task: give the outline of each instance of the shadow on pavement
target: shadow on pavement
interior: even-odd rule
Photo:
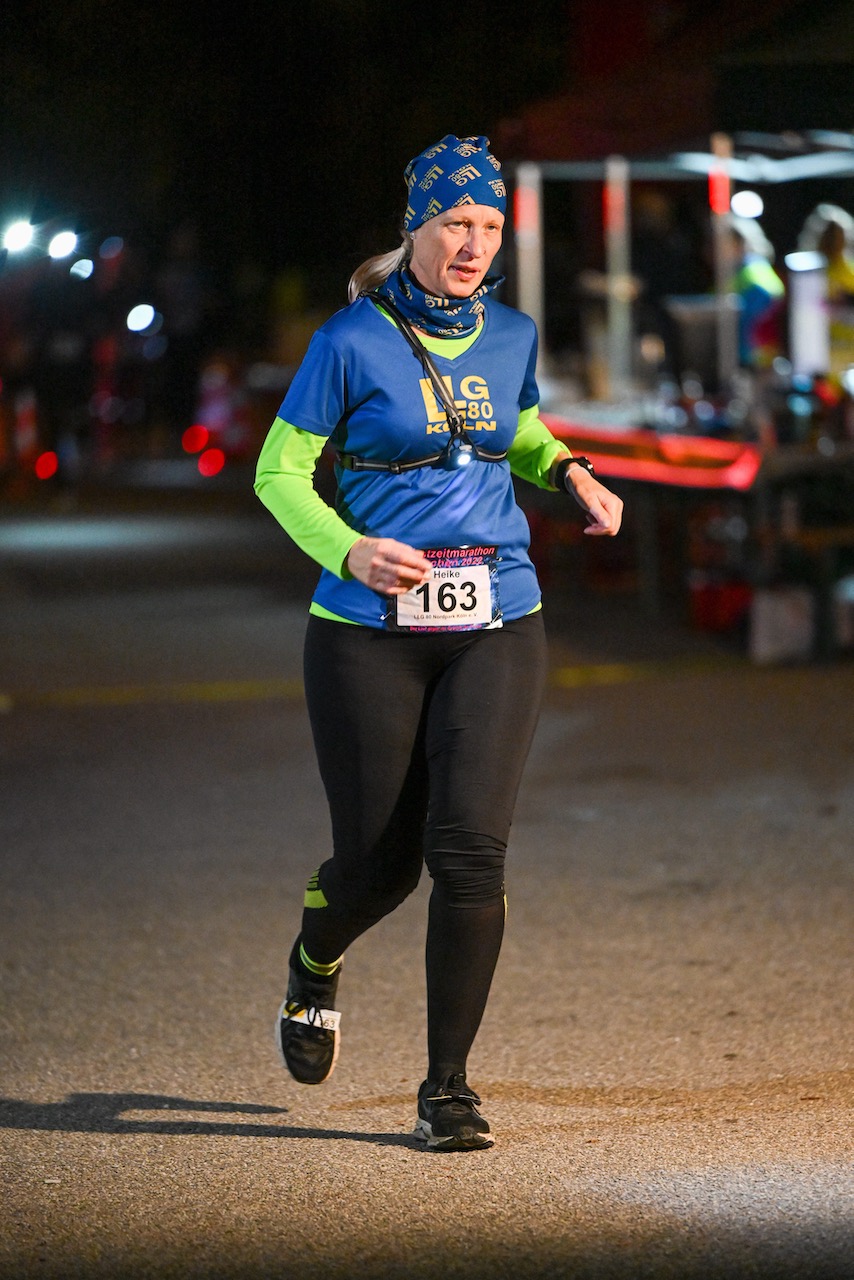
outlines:
[[[0,1097],[0,1129],[87,1133],[225,1136],[258,1138],[339,1139],[395,1146],[420,1146],[406,1134],[389,1134],[331,1129],[296,1128],[274,1124],[232,1123],[217,1121],[156,1119],[149,1121],[124,1118],[124,1113],[140,1111],[210,1113],[252,1116],[286,1114],[288,1109],[258,1104],[189,1099],[148,1094],[71,1093],[62,1103],[35,1103]]]
[[[403,1263],[394,1235],[365,1219],[346,1238],[318,1236],[315,1248],[295,1259],[287,1239],[271,1238],[266,1249],[241,1235],[209,1240],[200,1257],[198,1236],[175,1239],[165,1230],[152,1255],[152,1238],[125,1239],[120,1218],[100,1237],[96,1257],[85,1240],[59,1238],[46,1247],[44,1215],[36,1238],[6,1244],[15,1269],[2,1274],[51,1280],[153,1280],[291,1280],[353,1280],[431,1280],[442,1274],[449,1280],[816,1280],[846,1280],[850,1275],[850,1224],[829,1209],[812,1220],[802,1214],[791,1218],[754,1197],[760,1187],[741,1187],[744,1215],[728,1213],[716,1202],[714,1181],[709,1187],[695,1176],[649,1184],[626,1175],[598,1186],[581,1176],[569,1189],[560,1182],[548,1191],[565,1210],[563,1225],[548,1214],[540,1226],[524,1219],[496,1225],[475,1239],[440,1235],[426,1254],[416,1248]],[[178,1111],[253,1117],[285,1114],[288,1109],[260,1104],[191,1099],[142,1093],[79,1093],[53,1104],[0,1099],[0,1128],[85,1133],[339,1139],[403,1148],[419,1145],[406,1135],[295,1128],[271,1124],[124,1118],[124,1113]],[[41,1204],[39,1214],[54,1212]]]

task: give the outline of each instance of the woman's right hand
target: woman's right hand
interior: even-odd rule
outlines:
[[[352,576],[371,589],[383,595],[400,595],[425,582],[431,576],[432,566],[421,552],[404,543],[388,538],[363,537],[352,546],[347,557],[347,566]]]

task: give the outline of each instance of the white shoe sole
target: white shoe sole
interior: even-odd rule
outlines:
[[[494,1136],[489,1133],[479,1133],[464,1137],[451,1136],[434,1138],[432,1127],[429,1122],[419,1117],[412,1134],[419,1140],[425,1142],[428,1150],[435,1151],[461,1151],[486,1149],[494,1145]]]

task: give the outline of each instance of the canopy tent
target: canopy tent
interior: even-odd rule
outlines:
[[[718,302],[718,377],[725,382],[735,368],[735,312],[727,291],[727,272],[722,253],[723,216],[728,213],[731,185],[756,186],[854,177],[854,134],[822,129],[795,134],[712,134],[708,151],[681,150],[663,157],[609,156],[600,160],[557,161],[518,160],[507,166],[514,189],[513,220],[517,305],[536,320],[544,332],[544,271],[543,182],[599,181],[603,183],[603,217],[606,258],[610,383],[618,397],[629,387],[632,360],[630,230],[630,186],[635,181],[705,181],[708,185],[715,254],[715,285]]]

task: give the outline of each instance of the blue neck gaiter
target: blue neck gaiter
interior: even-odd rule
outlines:
[[[484,311],[484,298],[504,282],[504,276],[486,277],[480,286],[471,296],[463,298],[448,298],[427,293],[417,283],[408,268],[406,265],[389,276],[375,291],[380,297],[385,296],[396,305],[412,325],[434,336],[445,337],[464,337],[474,332]]]

